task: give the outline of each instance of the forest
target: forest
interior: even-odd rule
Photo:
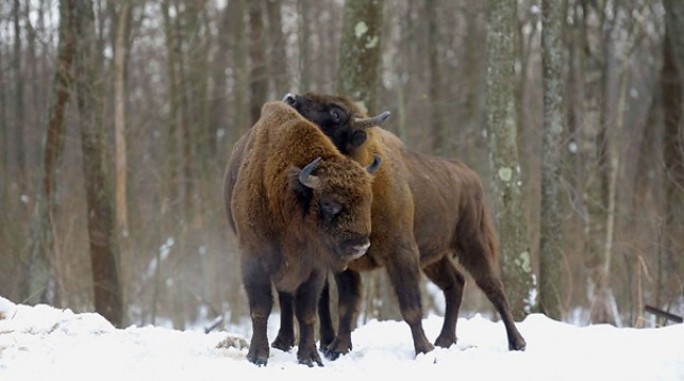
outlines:
[[[0,2],[0,295],[17,303],[40,304],[100,313],[117,326],[156,324],[185,329],[212,321],[237,322],[248,317],[235,237],[228,227],[222,189],[225,167],[234,142],[258,120],[262,104],[290,93],[311,92],[346,95],[362,103],[371,114],[389,110],[392,117],[383,125],[416,152],[459,159],[480,174],[498,235],[503,282],[517,320],[535,312],[577,324],[602,323],[631,327],[650,327],[668,324],[656,310],[684,316],[684,2],[678,0],[370,0],[7,0]],[[361,319],[401,319],[394,293],[383,270],[364,274],[364,302]],[[495,316],[495,310],[469,278],[461,315],[480,313]],[[423,277],[423,312],[444,313],[440,292]]]

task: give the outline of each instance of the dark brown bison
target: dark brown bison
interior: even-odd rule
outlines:
[[[500,314],[506,329],[510,350],[523,350],[527,344],[515,326],[497,269],[498,253],[493,227],[485,203],[482,184],[478,175],[459,161],[442,159],[421,154],[408,149],[395,135],[379,127],[368,128],[383,122],[388,117],[386,112],[370,119],[353,101],[345,97],[310,94],[286,96],[283,100],[316,125],[333,140],[338,149],[362,164],[370,162],[375,155],[381,156],[384,164],[373,179],[373,194],[371,247],[365,255],[350,263],[348,269],[335,275],[339,296],[339,330],[335,339],[324,349],[326,356],[333,359],[351,350],[351,328],[360,303],[360,271],[382,267],[386,269],[398,297],[402,316],[411,328],[416,353],[428,352],[434,348],[424,334],[421,322],[422,314],[419,287],[419,268],[444,292],[446,309],[443,327],[435,342],[437,346],[448,347],[456,342],[456,324],[463,293],[465,278],[451,260],[454,256],[470,273]],[[331,332],[321,337],[335,335]]]
[[[316,349],[313,331],[317,302],[328,271],[343,271],[350,261],[364,254],[370,245],[372,192],[370,174],[380,166],[376,159],[367,169],[340,153],[329,139],[314,125],[299,115],[294,109],[282,102],[270,102],[263,106],[261,118],[234,146],[227,168],[224,184],[224,194],[230,225],[237,236],[241,262],[241,273],[249,304],[253,333],[247,358],[255,364],[264,365],[268,362],[269,351],[266,327],[273,301],[271,291],[272,285],[294,305],[300,328],[298,359],[300,363],[323,365]]]

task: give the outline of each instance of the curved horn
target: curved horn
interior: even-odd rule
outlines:
[[[295,104],[296,100],[296,96],[291,93],[287,93],[283,98],[282,101],[286,103],[291,106]]]
[[[309,188],[314,189],[320,186],[320,179],[316,176],[310,174],[317,168],[318,163],[321,159],[321,157],[318,157],[312,161],[308,164],[300,171],[299,176],[299,182],[303,185]]]
[[[354,127],[360,129],[364,129],[372,127],[377,125],[381,125],[383,123],[388,119],[390,115],[390,111],[385,111],[375,116],[367,118],[354,118]]]
[[[366,167],[366,171],[370,174],[372,174],[376,172],[379,168],[382,162],[382,160],[378,154],[374,154],[373,157],[373,162]]]

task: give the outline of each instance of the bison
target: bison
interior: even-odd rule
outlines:
[[[491,219],[485,204],[483,189],[479,176],[461,162],[424,155],[410,150],[393,134],[377,126],[390,116],[388,112],[370,118],[352,101],[345,97],[308,93],[303,95],[287,94],[283,100],[316,125],[330,137],[339,150],[360,163],[368,163],[376,155],[381,157],[384,163],[373,179],[372,233],[370,238],[372,245],[365,255],[351,262],[346,270],[335,275],[339,296],[339,323],[337,336],[323,350],[327,357],[333,359],[351,350],[351,326],[359,309],[361,282],[359,272],[384,266],[397,295],[402,316],[411,328],[416,354],[431,351],[434,347],[426,338],[421,324],[422,314],[419,287],[419,269],[444,292],[446,308],[443,326],[435,342],[437,346],[448,347],[456,342],[456,325],[465,282],[464,276],[451,260],[455,257],[471,275],[498,311],[506,328],[509,350],[523,350],[527,344],[515,326],[498,272],[498,250]],[[332,325],[324,328],[330,332],[321,337],[334,336]]]
[[[267,365],[269,353],[266,325],[273,303],[271,291],[272,285],[294,305],[300,331],[298,362],[311,366],[323,364],[316,349],[313,331],[317,302],[328,271],[343,271],[350,261],[362,256],[370,246],[372,190],[371,175],[380,166],[378,158],[365,168],[339,152],[330,139],[315,126],[283,102],[270,102],[263,105],[261,118],[233,147],[224,180],[224,195],[230,226],[237,236],[242,280],[248,298],[253,332],[247,357],[249,361],[259,365]]]

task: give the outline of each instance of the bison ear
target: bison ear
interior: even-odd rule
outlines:
[[[366,167],[366,171],[370,174],[372,174],[376,172],[379,168],[382,162],[382,160],[378,154],[374,154],[373,157],[373,162]]]

